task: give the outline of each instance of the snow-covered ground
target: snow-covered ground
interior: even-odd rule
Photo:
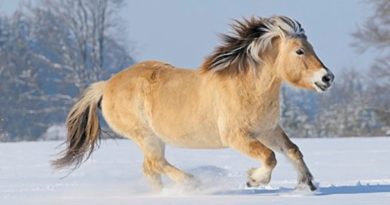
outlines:
[[[244,185],[247,168],[258,166],[257,162],[244,156],[231,149],[217,150],[192,150],[167,147],[167,158],[175,165],[194,174],[203,184],[196,190],[184,189],[176,186],[167,179],[168,187],[159,194],[150,194],[148,185],[141,172],[142,155],[139,150],[130,140],[110,140],[102,141],[101,147],[93,155],[91,159],[80,168],[65,178],[61,179],[65,174],[52,171],[49,165],[49,160],[54,158],[57,151],[55,147],[61,142],[42,142],[8,143],[0,144],[0,205],[12,205],[17,204],[26,205],[37,204],[41,205],[76,204],[116,204],[184,204],[188,205],[195,204],[278,204],[299,205],[310,204],[361,204],[390,205],[390,138],[345,138],[343,139],[294,139],[304,153],[306,161],[320,187],[318,191],[312,193],[293,190],[296,179],[292,166],[281,155],[277,155],[278,163],[269,186],[257,189],[246,189]]]

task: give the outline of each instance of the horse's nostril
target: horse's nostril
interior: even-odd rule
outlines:
[[[322,81],[326,83],[330,81],[330,77],[327,75],[326,75],[322,77]]]
[[[322,77],[322,81],[325,83],[328,83],[332,81],[334,77],[333,78],[333,74],[326,74],[326,75]]]

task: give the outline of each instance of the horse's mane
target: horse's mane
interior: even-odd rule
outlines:
[[[211,55],[207,57],[201,68],[201,72],[206,72],[227,73],[232,74],[244,72],[244,73],[255,67],[262,62],[261,55],[271,44],[272,40],[276,37],[286,38],[287,37],[299,37],[306,38],[305,33],[299,22],[284,16],[276,16],[268,18],[254,17],[240,21],[235,19],[232,25],[232,35],[221,34],[223,44],[217,47]]]

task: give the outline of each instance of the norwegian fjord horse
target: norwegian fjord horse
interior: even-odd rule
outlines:
[[[254,17],[235,22],[232,35],[223,35],[223,43],[208,57],[198,70],[183,69],[158,61],[147,61],[139,63],[114,75],[111,79],[92,84],[70,110],[67,120],[67,146],[60,158],[52,163],[59,168],[70,166],[77,167],[91,155],[100,136],[100,129],[97,111],[100,106],[105,120],[113,131],[122,136],[130,139],[139,146],[144,155],[143,171],[155,189],[162,189],[161,175],[165,174],[175,182],[190,182],[193,177],[169,163],[164,157],[165,143],[188,148],[232,148],[260,162],[261,168],[253,168],[248,171],[247,186],[257,186],[269,183],[272,171],[276,165],[275,151],[282,152],[293,164],[298,174],[298,184],[308,186],[312,191],[316,188],[312,182],[313,178],[303,159],[303,156],[299,149],[288,137],[280,125],[279,98],[281,83],[286,82],[298,87],[322,92],[329,88],[335,76],[328,70],[316,55],[299,22],[284,16],[275,16],[268,18]]]

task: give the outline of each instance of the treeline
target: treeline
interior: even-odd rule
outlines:
[[[316,95],[301,91],[283,91],[284,102],[282,106],[282,123],[289,133],[295,137],[313,137],[362,136],[390,136],[390,14],[390,1],[386,0],[378,0],[376,1],[367,1],[368,7],[373,9],[373,13],[365,23],[364,21],[353,35],[355,41],[353,45],[358,52],[375,52],[377,57],[369,69],[349,69],[336,76],[335,84],[328,94],[320,95]]]
[[[135,62],[129,54],[128,49],[122,42],[118,41],[121,37],[119,33],[122,29],[119,24],[117,12],[125,3],[121,0],[42,0],[34,5],[24,4],[21,9],[9,16],[0,15],[0,141],[36,140],[42,138],[43,133],[52,125],[63,123],[69,108],[81,91],[90,83],[98,80],[108,78],[111,74]]]
[[[353,70],[348,70],[337,76],[336,82],[328,93],[320,94],[283,88],[282,119],[282,125],[292,137],[341,137],[378,136],[390,136],[390,90],[372,76],[372,71],[364,72],[359,73]]]
[[[56,128],[62,127],[69,108],[84,88],[92,82],[107,78],[113,73],[134,63],[125,44],[117,39],[123,39],[123,27],[121,27],[118,12],[124,5],[124,0],[42,0],[33,6],[27,4],[10,16],[0,15],[0,141],[41,140],[65,135],[65,130]],[[351,136],[379,136],[390,135],[390,30],[389,19],[390,1],[386,0],[368,2],[376,11],[353,35],[357,51],[378,51],[378,57],[367,71],[349,69],[336,76],[336,82],[330,91],[321,95],[308,91],[300,91],[285,87],[281,90],[283,100],[281,113],[282,125],[292,137],[328,137]],[[43,135],[49,129],[49,135]]]

